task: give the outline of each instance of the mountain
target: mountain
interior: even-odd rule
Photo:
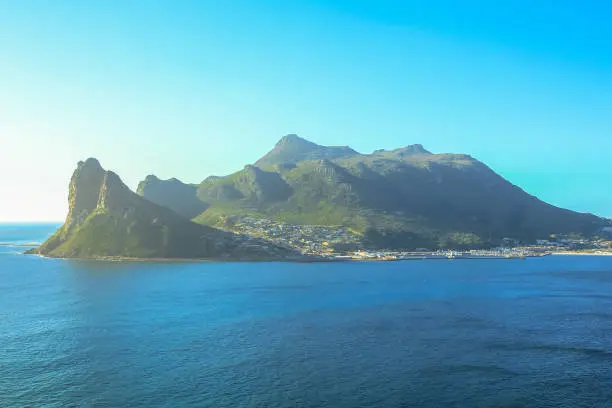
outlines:
[[[196,190],[196,194],[199,199],[204,202],[210,202],[230,200],[243,200],[262,204],[271,203],[288,199],[292,193],[291,188],[278,172],[266,171],[251,165],[247,165],[244,169],[229,176],[224,178],[209,178],[203,181]]]
[[[137,193],[162,206],[170,208],[181,215],[190,219],[195,217],[205,211],[208,206],[204,203],[196,197],[197,186],[183,183],[176,178],[172,178],[168,180],[161,180],[154,175],[150,175],[140,182],[137,188]]]
[[[290,134],[281,138],[273,149],[255,163],[255,167],[266,168],[274,166],[295,164],[301,161],[307,160],[324,159],[333,159],[351,156],[360,154],[347,146],[330,146],[332,147],[321,146],[306,140],[294,134]]]
[[[141,258],[195,258],[256,260],[265,259],[282,259],[296,255],[291,251],[264,241],[234,234],[194,223],[169,209],[149,201],[132,192],[115,173],[103,169],[97,160],[91,158],[83,162],[79,162],[69,185],[69,211],[64,224],[52,237],[32,252],[53,257],[101,258],[112,257]],[[177,188],[176,183],[165,183],[172,188]],[[151,191],[148,187],[142,191]]]
[[[501,177],[484,164],[466,154],[433,154],[420,145],[411,145],[393,150],[378,150],[370,154],[361,154],[347,147],[340,148],[320,146],[290,134],[282,138],[271,151],[252,165],[226,177],[209,177],[197,187],[196,196],[208,208],[193,220],[200,224],[223,226],[229,215],[249,215],[300,224],[345,225],[362,234],[365,242],[373,247],[400,248],[436,247],[447,248],[480,247],[497,244],[505,237],[530,242],[556,234],[573,233],[592,236],[610,223],[594,215],[578,213],[552,206],[530,195]],[[144,195],[155,202],[155,197]]]

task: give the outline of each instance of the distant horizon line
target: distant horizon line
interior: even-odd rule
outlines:
[[[65,219],[61,220],[26,220],[28,221],[18,220],[15,221],[11,220],[0,220],[0,225],[15,224],[60,224],[65,222]]]

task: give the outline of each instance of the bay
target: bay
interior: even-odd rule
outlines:
[[[612,257],[551,257],[522,260],[465,260],[308,264],[276,263],[171,263],[66,261],[22,255],[20,246],[0,245],[0,407],[496,407],[610,407],[612,397]],[[0,225],[0,243],[43,241],[57,225]]]

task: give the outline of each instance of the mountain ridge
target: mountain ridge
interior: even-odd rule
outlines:
[[[284,136],[279,140],[271,151],[255,162],[255,166],[262,168],[276,165],[293,164],[305,160],[346,157],[360,154],[348,146],[322,146],[302,138],[294,134],[289,134]]]
[[[361,232],[366,240],[376,247],[479,247],[497,244],[506,237],[528,242],[560,233],[596,234],[606,224],[602,218],[555,207],[538,199],[501,177],[485,164],[466,154],[434,154],[419,144],[409,145],[393,150],[377,150],[369,154],[362,154],[348,147],[337,148],[321,146],[294,135],[286,135],[272,149],[254,164],[227,176],[208,178],[197,186],[196,196],[209,207],[193,220],[208,225],[222,225],[227,216],[243,214],[298,224],[345,225]]]

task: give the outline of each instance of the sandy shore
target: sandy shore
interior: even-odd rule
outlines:
[[[612,256],[612,252],[601,253],[597,253],[577,252],[556,252],[558,253],[553,253],[550,255],[563,256]]]

